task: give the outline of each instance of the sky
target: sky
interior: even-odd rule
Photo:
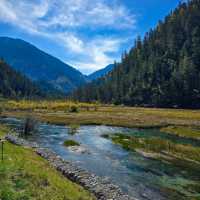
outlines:
[[[88,74],[102,68],[115,61],[120,61],[121,56],[124,51],[128,51],[134,44],[134,40],[138,35],[143,36],[150,28],[154,28],[159,20],[161,20],[177,6],[180,0],[0,0],[0,36],[5,36],[22,39],[34,45],[44,51],[58,58],[79,70],[83,73]]]

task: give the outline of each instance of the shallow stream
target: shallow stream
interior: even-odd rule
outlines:
[[[122,190],[130,195],[139,199],[157,199],[155,200],[164,199],[196,199],[193,197],[200,195],[195,191],[191,189],[191,185],[200,180],[194,173],[188,172],[183,168],[178,167],[172,164],[153,159],[143,157],[140,153],[126,151],[119,146],[115,144],[110,140],[102,137],[102,134],[112,134],[121,133],[135,135],[133,136],[146,138],[151,137],[157,137],[170,140],[176,143],[186,144],[190,144],[196,147],[200,145],[199,143],[188,139],[182,139],[178,137],[172,136],[162,133],[158,130],[149,129],[145,130],[105,126],[81,126],[76,130],[76,134],[73,135],[69,134],[70,128],[66,126],[60,126],[41,123],[38,127],[38,133],[27,138],[28,140],[37,142],[43,147],[47,147],[53,150],[63,158],[76,163],[81,167],[97,175],[110,178],[112,182],[120,186]],[[66,139],[71,139],[80,143],[82,148],[86,151],[83,152],[76,152],[62,145]],[[19,127],[22,121],[11,118],[1,119],[1,122],[8,124],[14,127]]]

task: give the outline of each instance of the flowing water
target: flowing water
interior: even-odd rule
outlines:
[[[37,142],[43,147],[47,147],[53,150],[63,158],[74,162],[81,167],[99,176],[107,177],[112,180],[112,182],[120,186],[122,190],[130,195],[139,199],[153,199],[157,200],[162,199],[196,199],[191,197],[193,195],[200,196],[197,192],[192,191],[187,187],[198,181],[193,173],[188,172],[169,163],[153,159],[146,158],[139,154],[140,153],[126,151],[119,146],[115,144],[110,140],[102,137],[102,134],[108,134],[123,133],[145,138],[152,137],[157,137],[170,140],[176,143],[186,144],[190,144],[194,146],[200,146],[199,142],[180,138],[161,133],[157,130],[144,130],[105,126],[81,126],[76,130],[76,134],[74,135],[69,134],[70,130],[68,126],[60,126],[41,123],[38,128],[38,133],[28,137],[28,140]],[[67,139],[71,139],[79,142],[86,151],[81,153],[73,151],[63,145],[63,142]],[[5,118],[7,119],[2,119],[2,121],[15,127],[20,125],[22,121],[11,118]]]

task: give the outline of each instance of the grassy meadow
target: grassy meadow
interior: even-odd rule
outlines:
[[[103,105],[96,103],[91,104],[85,103],[80,103],[68,101],[24,101],[26,100],[18,101],[5,101],[0,101],[0,111],[2,116],[6,116],[22,118],[30,114],[39,120],[44,122],[63,125],[70,125],[74,126],[91,124],[104,125],[108,125],[137,128],[161,128],[161,131],[170,134],[174,134],[182,137],[186,137],[198,139],[200,136],[200,111],[196,110],[170,109],[146,108],[135,107],[131,107],[108,105]]]

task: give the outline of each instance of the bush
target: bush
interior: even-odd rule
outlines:
[[[23,123],[23,128],[22,132],[24,136],[30,135],[31,134],[35,132],[36,130],[37,124],[38,124],[36,119],[32,117],[28,116],[25,120],[24,125]]]
[[[69,110],[69,112],[76,113],[79,111],[77,106],[71,106]]]

